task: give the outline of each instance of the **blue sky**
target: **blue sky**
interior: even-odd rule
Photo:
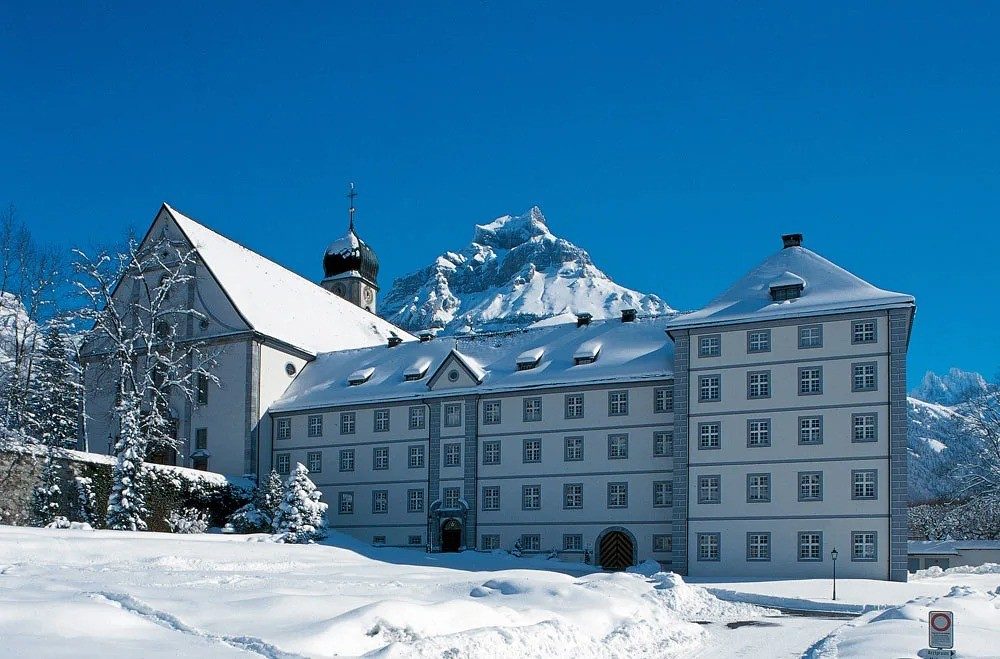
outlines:
[[[128,225],[144,229],[163,200],[308,277],[320,278],[322,248],[345,229],[345,183],[357,181],[359,231],[380,253],[382,284],[470,241],[474,224],[540,204],[554,232],[588,249],[598,265],[623,285],[660,295],[677,309],[696,308],[780,245],[780,232],[803,231],[808,246],[881,287],[916,294],[918,311],[909,360],[911,384],[928,369],[967,368],[994,375],[1000,368],[997,255],[1000,202],[1000,61],[998,8],[991,4],[818,3],[686,3],[384,2],[304,3],[249,9],[247,3],[131,3],[107,1],[0,4],[0,203],[13,202],[41,240],[84,246],[118,239]]]

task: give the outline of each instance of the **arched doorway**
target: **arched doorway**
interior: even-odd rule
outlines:
[[[453,518],[449,518],[442,523],[441,532],[441,551],[446,552],[457,552],[461,546],[462,532],[462,523],[457,519]]]
[[[598,562],[603,569],[610,570],[622,570],[633,565],[635,561],[635,545],[633,537],[624,529],[607,529],[600,538],[598,546]]]

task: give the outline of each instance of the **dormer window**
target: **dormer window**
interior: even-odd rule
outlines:
[[[785,271],[782,275],[770,283],[769,287],[771,299],[776,302],[785,301],[795,299],[800,297],[805,287],[805,280],[791,272]]]
[[[360,369],[350,374],[348,378],[348,382],[350,386],[355,386],[363,384],[369,380],[374,373],[375,369],[372,367],[367,367],[369,368]]]
[[[431,362],[429,359],[423,359],[404,370],[404,381],[417,381],[422,379],[425,375]]]
[[[590,364],[596,361],[600,353],[601,347],[601,343],[594,341],[588,341],[581,345],[574,354],[574,364],[579,365]]]
[[[521,371],[530,370],[536,367],[539,363],[544,353],[543,348],[535,348],[521,353],[516,360],[517,371]]]

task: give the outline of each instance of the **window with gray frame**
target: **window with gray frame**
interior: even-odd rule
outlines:
[[[628,390],[617,390],[608,392],[608,412],[609,416],[623,416],[628,415],[629,411],[628,400]]]
[[[698,356],[702,358],[707,357],[717,357],[721,355],[721,334],[713,334],[711,335],[703,335],[699,337],[698,348]]]
[[[444,406],[444,427],[460,427],[462,424],[462,403],[446,403]]]
[[[582,534],[563,534],[563,551],[583,551],[583,545]]]
[[[275,470],[278,474],[287,475],[290,473],[290,457],[288,453],[279,453],[275,455]]]
[[[195,450],[201,450],[203,451],[208,449],[208,432],[207,428],[199,428],[195,430]]]
[[[338,496],[338,514],[354,514],[354,492],[340,492]]]
[[[798,533],[798,548],[797,555],[799,561],[823,561],[823,534],[819,531],[804,531]]]
[[[310,473],[322,473],[322,452],[318,451],[307,452],[307,468]]]
[[[721,448],[721,422],[704,422],[698,424],[698,448],[701,450],[713,450]]]
[[[408,535],[408,545],[415,546],[423,545],[422,536],[418,534],[419,535]]]
[[[501,443],[497,440],[491,440],[483,443],[483,465],[499,465],[501,461]]]
[[[823,345],[823,330],[822,325],[816,324],[812,325],[798,326],[798,344],[800,349],[819,348]]]
[[[448,443],[443,446],[444,462],[444,467],[453,467],[461,465],[461,451],[462,447],[461,443]]]
[[[321,437],[323,434],[323,415],[309,415],[307,419],[308,437]]]
[[[872,500],[877,499],[877,477],[878,473],[876,469],[865,469],[861,470],[852,470],[852,500]]]
[[[721,376],[717,374],[705,375],[699,376],[699,402],[717,402],[721,400]]]
[[[747,332],[747,350],[748,354],[771,352],[771,332],[768,328],[764,330],[752,330]]]
[[[444,508],[451,509],[455,509],[459,508],[459,502],[461,498],[461,488],[457,487],[445,487],[443,490],[442,502]]]
[[[540,534],[522,534],[521,537],[520,542],[522,550],[527,551],[540,551]]]
[[[344,412],[340,414],[340,426],[341,434],[354,434],[356,429],[356,416],[355,412]]]
[[[276,439],[281,440],[286,440],[291,438],[291,418],[279,418],[276,422]]]
[[[389,467],[389,447],[373,447],[373,470],[387,470]]]
[[[204,406],[208,404],[208,400],[209,380],[208,376],[200,372],[196,377],[196,383],[197,393],[196,404],[199,406]]]
[[[770,398],[771,394],[771,371],[751,371],[747,373],[747,399],[763,399]]]
[[[870,442],[877,441],[877,413],[852,414],[852,442]]]
[[[423,468],[425,464],[425,447],[421,445],[416,445],[408,447],[408,468]]]
[[[700,475],[697,480],[698,486],[698,503],[703,504],[716,504],[721,503],[721,475]]]
[[[852,363],[852,391],[857,392],[877,391],[877,364],[874,362]]]
[[[522,510],[538,510],[541,508],[540,493],[540,485],[522,485]]]
[[[482,534],[480,542],[480,550],[488,551],[500,549],[500,534]]]
[[[669,507],[673,505],[673,481],[656,481],[653,483],[654,491],[654,507]]]
[[[720,533],[698,533],[696,537],[697,549],[697,561],[720,561]]]
[[[567,394],[565,397],[565,419],[575,419],[584,418],[584,396],[581,392],[574,394]]]
[[[390,409],[376,409],[374,412],[374,432],[388,432],[390,429]]]
[[[764,447],[769,447],[771,444],[771,420],[767,418],[765,419],[749,419],[747,422],[747,447],[751,448]]]
[[[491,486],[484,486],[482,489],[482,511],[498,511],[500,508],[500,487],[495,485]]]
[[[747,503],[766,503],[771,501],[771,475],[768,473],[752,473],[747,475]]]
[[[852,344],[867,344],[877,342],[877,325],[875,319],[860,320],[852,321]]]
[[[582,500],[582,494],[583,486],[579,483],[569,483],[563,485],[564,505],[564,509],[582,509],[583,505]]]
[[[617,434],[612,434],[608,436],[608,459],[624,459],[628,458],[628,434],[619,433]]]
[[[798,370],[798,378],[799,384],[798,391],[799,395],[815,395],[822,394],[823,387],[822,384],[822,366],[812,366],[810,367],[800,367]]]
[[[424,429],[426,424],[425,407],[421,405],[409,407],[409,411],[408,415],[409,421],[409,430],[417,430]]]
[[[564,461],[582,461],[584,456],[583,437],[578,436],[564,438]]]
[[[540,397],[524,398],[523,401],[523,422],[536,422],[542,420],[542,400]]]
[[[822,416],[806,416],[804,417],[799,417],[799,439],[798,443],[801,445],[817,445],[823,443],[823,421]]]
[[[424,490],[420,489],[407,489],[407,512],[412,513],[420,513],[424,512]]]
[[[852,547],[851,560],[860,562],[877,560],[877,533],[874,531],[854,531],[852,534]]]
[[[607,502],[608,508],[628,508],[628,484],[623,482],[608,483],[608,493]]]
[[[373,490],[372,507],[372,514],[386,514],[388,511],[388,490]]]
[[[541,439],[525,439],[523,442],[523,463],[537,463],[541,462]]]
[[[654,413],[666,413],[673,412],[674,408],[674,393],[673,386],[659,387],[654,389]]]
[[[771,532],[747,532],[747,561],[771,561]]]
[[[798,499],[801,502],[818,501],[823,501],[823,476],[821,471],[809,471],[807,472],[798,472]]]
[[[653,453],[654,457],[672,457],[673,451],[673,431],[653,431]]]
[[[483,425],[495,425],[501,423],[501,400],[492,400],[483,402]]]
[[[342,449],[339,453],[339,471],[344,472],[351,472],[355,470],[355,449]]]
[[[672,536],[669,534],[653,534],[653,545],[652,552],[672,552]]]

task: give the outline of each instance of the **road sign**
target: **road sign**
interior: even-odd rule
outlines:
[[[920,655],[926,659],[952,659],[955,655],[955,650],[951,649],[924,649]]]
[[[949,649],[954,647],[954,613],[951,611],[939,611],[930,611],[928,617],[928,627],[929,647],[939,649]]]

